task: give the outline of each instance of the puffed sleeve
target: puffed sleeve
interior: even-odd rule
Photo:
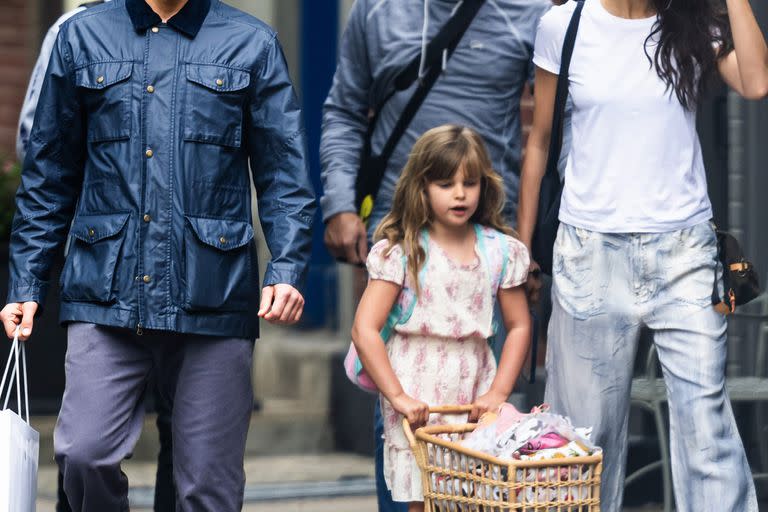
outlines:
[[[508,245],[508,260],[504,275],[500,287],[503,289],[510,289],[524,284],[527,280],[530,263],[530,258],[528,250],[522,242],[512,237],[506,236],[506,242]]]
[[[399,285],[403,285],[405,276],[405,267],[402,246],[397,245],[390,249],[390,243],[386,240],[381,240],[372,247],[369,253],[366,264],[370,279],[389,281]]]

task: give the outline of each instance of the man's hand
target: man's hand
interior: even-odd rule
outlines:
[[[19,324],[21,326],[19,338],[22,341],[26,341],[32,333],[34,316],[38,308],[37,302],[25,302],[23,303],[8,303],[0,312],[0,320],[8,338],[13,339],[16,328]]]
[[[262,291],[261,304],[257,315],[271,323],[281,325],[290,325],[299,321],[302,315],[305,301],[301,293],[291,286],[286,284],[276,284],[276,285],[264,287]]]
[[[363,264],[367,258],[368,250],[367,234],[365,226],[360,218],[357,214],[349,212],[342,212],[331,217],[327,222],[324,236],[324,240],[326,245],[333,256],[338,259],[342,259],[352,264]]]
[[[540,293],[542,286],[541,270],[539,265],[533,260],[531,260],[527,281],[525,287],[528,298],[531,304],[537,304],[540,299]]]

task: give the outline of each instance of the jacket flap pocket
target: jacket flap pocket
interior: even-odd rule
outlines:
[[[187,79],[204,87],[211,90],[221,92],[228,92],[240,90],[245,88],[249,85],[250,79],[250,74],[245,71],[212,64],[186,64],[186,71]]]
[[[253,238],[254,234],[253,229],[249,222],[220,219],[213,219],[187,216],[186,218],[193,231],[199,240],[203,243],[223,251],[227,251],[241,247],[245,245]]]
[[[79,240],[91,244],[116,235],[122,230],[125,225],[130,214],[126,212],[127,213],[83,215],[78,216],[74,221],[71,230],[72,235]]]
[[[99,62],[88,65],[76,71],[76,85],[90,89],[102,89],[127,79],[132,75],[133,61],[117,61],[115,62]]]

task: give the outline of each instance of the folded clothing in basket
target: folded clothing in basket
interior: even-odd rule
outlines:
[[[573,502],[590,498],[590,488],[585,484],[592,475],[587,467],[570,466],[566,467],[551,467],[524,469],[516,469],[515,482],[530,484],[536,483],[540,485],[521,485],[516,489],[514,499],[510,500],[510,487],[501,486],[433,474],[433,489],[443,494],[468,497],[481,496],[504,503],[512,502],[523,503]],[[487,481],[509,481],[507,467],[498,471],[491,467],[478,465],[472,471],[475,476]],[[453,510],[445,506],[444,510]]]
[[[460,443],[464,447],[485,453],[501,459],[531,460],[592,455],[600,450],[590,442],[591,428],[575,428],[568,418],[550,413],[545,410],[536,408],[531,414],[520,413],[512,404],[503,404],[497,413],[485,415],[476,429]]]
[[[591,498],[590,483],[594,476],[591,464],[571,464],[567,459],[598,454],[601,450],[589,440],[592,428],[575,428],[568,418],[547,412],[547,408],[536,408],[529,414],[521,413],[510,404],[503,404],[497,412],[484,415],[476,429],[458,443],[463,447],[488,454],[500,459],[517,460],[521,461],[551,459],[553,463],[544,467],[506,466],[485,463],[469,457],[463,468],[476,478],[455,478],[451,475],[432,474],[432,486],[438,493],[466,497],[481,496],[504,503],[513,502],[526,504],[535,503],[578,503]],[[454,470],[463,470],[460,458],[453,460]],[[495,485],[491,482],[505,483],[515,481],[515,486]],[[514,467],[514,476],[508,473]]]

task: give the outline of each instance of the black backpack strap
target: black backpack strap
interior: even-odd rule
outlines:
[[[449,58],[486,0],[465,0],[426,48],[426,59],[427,73],[419,80],[418,76],[421,58],[419,54],[399,73],[394,82],[395,87],[376,107],[373,118],[369,122],[361,164],[356,183],[356,206],[359,208],[364,198],[370,195],[375,198],[386,170],[387,164],[397,145],[442,72],[442,53],[447,49]],[[371,155],[371,139],[381,109],[396,91],[408,89],[417,79],[419,84],[390,134],[380,154],[376,156]]]
[[[89,8],[94,6],[99,5],[104,3],[104,0],[94,0],[96,1],[91,1],[79,4],[79,7]]]
[[[567,29],[562,48],[560,68],[556,91],[548,156],[546,171],[542,177],[539,192],[539,198],[536,222],[531,246],[532,256],[540,266],[543,272],[551,275],[553,271],[553,249],[559,226],[559,213],[564,183],[560,178],[558,170],[558,164],[562,150],[563,134],[563,126],[569,89],[569,73],[571,60],[574,50],[582,12],[584,5],[584,0],[577,0],[577,4]]]
[[[582,12],[584,5],[584,0],[576,0],[577,4],[566,33],[562,51],[561,61],[556,94],[552,125],[551,140],[548,156],[546,173],[555,176],[560,180],[558,165],[562,150],[564,117],[569,91],[569,72]]]

